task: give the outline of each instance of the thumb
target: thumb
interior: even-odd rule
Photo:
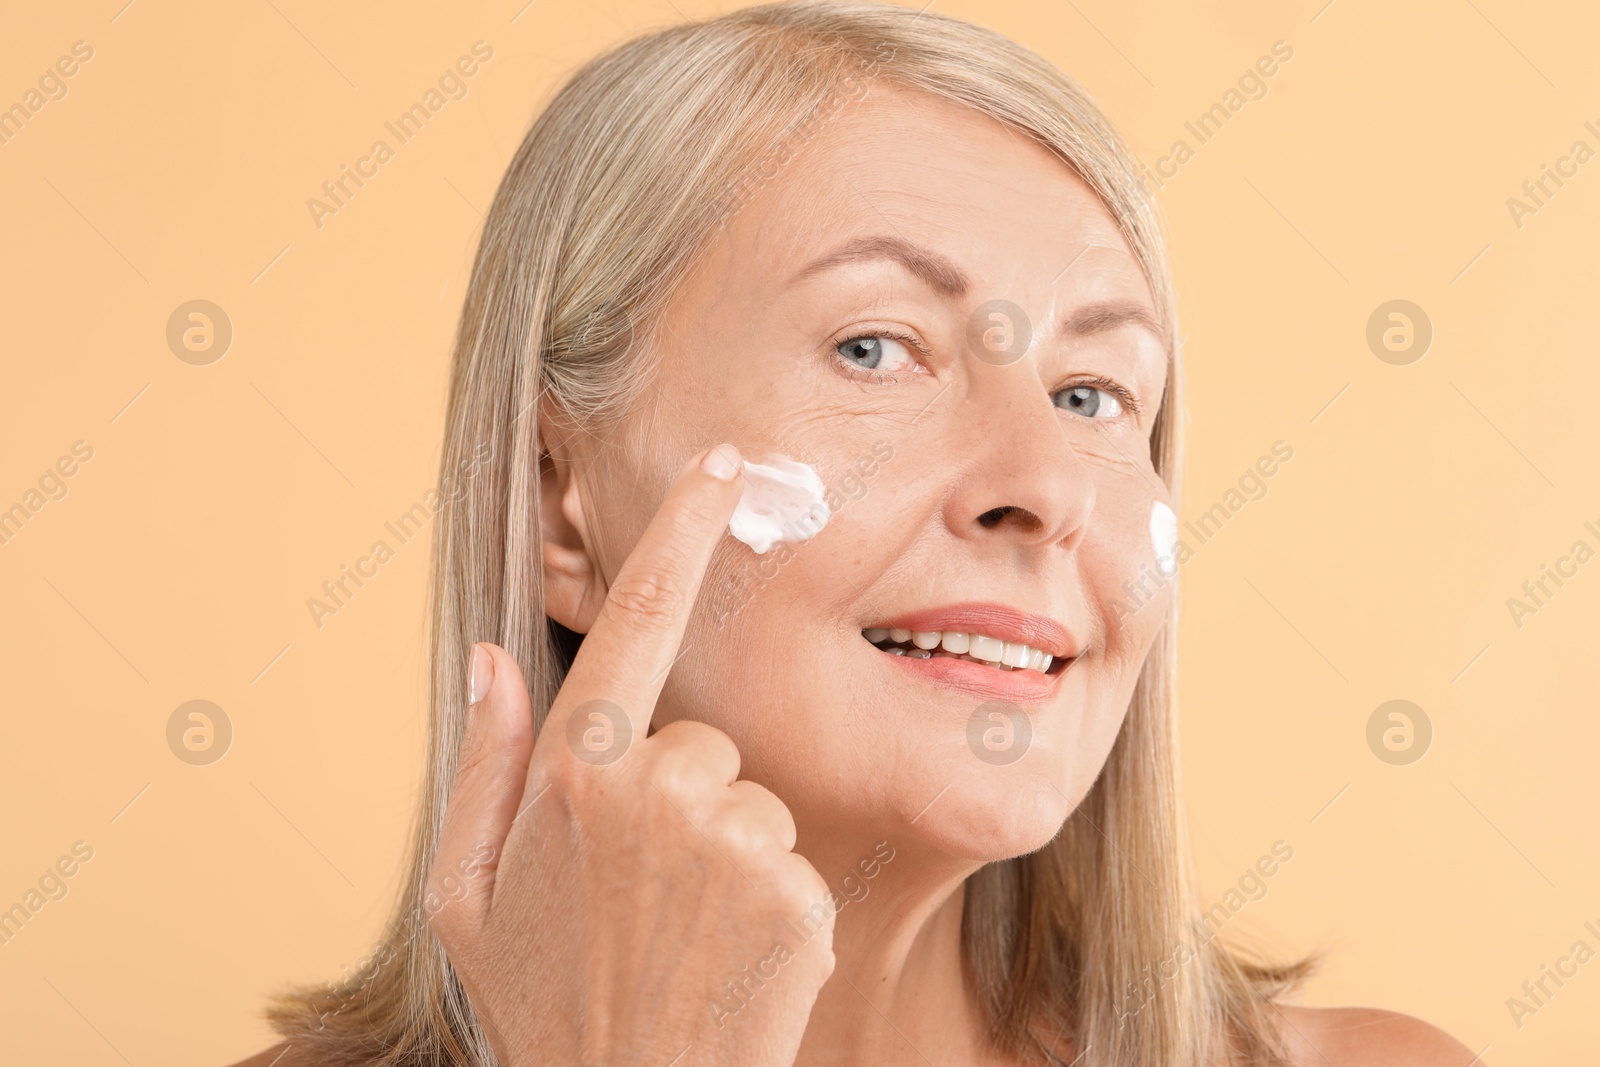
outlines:
[[[494,876],[525,785],[534,739],[530,700],[519,666],[501,646],[480,642],[471,651],[462,697],[467,719],[428,883],[427,906],[434,929],[451,929],[458,918],[481,922],[491,896]]]

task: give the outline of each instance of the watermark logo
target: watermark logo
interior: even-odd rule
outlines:
[[[76,75],[83,65],[94,59],[94,47],[83,39],[73,42],[69,54],[62,54],[51,67],[47,67],[39,77],[35,86],[30,86],[9,107],[0,102],[0,146],[8,145],[34,117],[50,103],[63,100],[68,96],[70,87],[67,81]]]
[[[1118,1002],[1119,1027],[1126,1026],[1130,1018],[1154,1002],[1161,989],[1178,977],[1184,967],[1198,959],[1206,959],[1199,950],[1220,934],[1222,928],[1247,906],[1265,899],[1270,889],[1268,881],[1295,857],[1295,849],[1286,840],[1279,839],[1249,867],[1223,895],[1196,919],[1190,919],[1187,925],[1192,935],[1177,942],[1161,959],[1145,965],[1140,978],[1129,980]]]
[[[1143,564],[1136,576],[1124,580],[1122,590],[1125,595],[1113,602],[1114,619],[1119,627],[1151,604],[1183,565],[1187,563],[1251,502],[1264,499],[1269,493],[1269,480],[1296,455],[1293,446],[1281,438],[1235,481],[1217,501],[1177,527],[1177,515],[1170,520],[1153,509],[1151,519],[1151,539],[1162,547],[1157,548],[1155,565]],[[1168,543],[1173,545],[1172,552],[1164,551]]]
[[[1552,200],[1567,182],[1579,175],[1581,167],[1596,156],[1596,152],[1587,140],[1580,138],[1573,141],[1567,153],[1557,158],[1552,166],[1541,162],[1538,176],[1524,181],[1521,187],[1521,196],[1508,197],[1505,203],[1514,226],[1519,230],[1525,226],[1527,218],[1536,214]],[[1600,139],[1600,128],[1593,119],[1583,123],[1585,132]]]
[[[166,326],[166,338],[169,349],[181,360],[194,366],[205,366],[219,361],[229,350],[234,335],[230,317],[220,306],[209,300],[195,299],[181,304],[171,313]]]
[[[1178,175],[1181,168],[1195,157],[1199,149],[1217,137],[1225,126],[1250,103],[1264,99],[1269,93],[1269,82],[1295,55],[1293,46],[1280,38],[1271,45],[1269,54],[1262,54],[1209,108],[1183,124],[1185,136],[1175,138],[1167,152],[1156,160],[1153,166],[1143,168],[1139,183],[1151,196]]]
[[[790,132],[753,167],[744,171],[720,200],[717,209],[720,227],[725,228],[758,191],[769,183],[849,104],[864,99],[870,90],[870,83],[884,64],[894,58],[895,50],[887,41],[875,42],[871,58],[863,56],[858,59],[856,74],[847,74],[822,102],[790,128]]]
[[[30,486],[17,501],[8,507],[0,500],[0,546],[10,543],[30,520],[49,503],[64,499],[70,490],[68,481],[87,463],[95,457],[94,447],[85,440],[77,440],[72,446],[69,454],[62,454],[51,467],[47,467],[37,481],[36,486]]]
[[[604,766],[614,763],[623,756],[631,744],[633,734],[631,720],[617,704],[603,699],[594,699],[584,703],[574,710],[567,724],[567,739],[570,750],[581,760],[593,766]]]
[[[70,854],[62,854],[51,867],[47,867],[34,886],[30,886],[19,900],[6,907],[0,901],[0,946],[8,945],[37,914],[50,903],[64,899],[70,892],[69,882],[95,854],[93,846],[84,839],[73,842]]]
[[[1420,306],[1408,300],[1395,299],[1385,302],[1374,309],[1367,323],[1366,337],[1369,348],[1383,362],[1398,366],[1410,365],[1421,359],[1429,349],[1434,334],[1430,318]]]
[[[968,721],[967,730],[968,746],[978,759],[993,766],[1004,766],[1017,762],[1027,751],[1031,743],[1031,719],[1023,708],[1007,701],[991,701],[977,706]]]
[[[221,707],[207,700],[198,699],[185,702],[173,711],[167,722],[166,736],[169,749],[183,762],[198,766],[210,765],[222,759],[229,749],[233,738],[231,719]]]
[[[384,123],[384,129],[394,142],[381,138],[374,140],[367,154],[357,158],[353,164],[340,163],[337,175],[321,184],[321,196],[308,197],[306,207],[316,230],[324,228],[327,218],[338,214],[351,203],[359,191],[380,174],[382,167],[396,157],[398,150],[416,137],[447,104],[464,99],[470,91],[470,80],[495,57],[494,47],[481,39],[472,44],[469,54],[462,55],[438,77],[435,86],[431,86],[403,112],[393,120]]]
[[[1542,964],[1536,977],[1523,982],[1521,989],[1522,997],[1514,996],[1507,998],[1506,1004],[1512,1020],[1520,1031],[1526,1024],[1527,1018],[1535,1015],[1551,1001],[1567,983],[1578,976],[1582,967],[1596,956],[1596,952],[1587,939],[1581,937],[1575,941],[1567,954],[1557,958],[1554,964]],[[1586,934],[1600,941],[1600,926],[1593,921],[1585,921],[1584,926]]]
[[[429,488],[418,502],[392,520],[385,521],[383,525],[394,541],[393,545],[386,539],[375,540],[367,554],[359,557],[353,563],[343,563],[336,575],[322,584],[320,596],[307,597],[306,606],[311,620],[319,631],[323,628],[327,618],[338,614],[349,605],[361,590],[381,573],[381,568],[396,557],[398,550],[417,538],[430,520],[463,501],[480,471],[493,457],[492,442],[480,441],[475,452],[459,460],[454,470],[445,472],[437,488]]]
[[[1398,766],[1410,765],[1421,759],[1429,749],[1433,732],[1430,718],[1421,707],[1407,700],[1397,699],[1383,703],[1373,711],[1367,722],[1366,735],[1368,746],[1376,757],[1386,763]]]
[[[805,913],[793,920],[785,920],[771,950],[724,983],[722,998],[708,1000],[711,1017],[719,1030],[740,1013],[768,983],[776,978],[781,968],[796,958],[798,954],[825,926],[828,920],[849,904],[863,902],[871,891],[869,884],[897,854],[890,842],[882,841],[876,845],[872,854],[862,859],[841,878],[839,891],[829,889],[826,897],[812,903]]]
[[[1595,557],[1596,553],[1587,541],[1581,538],[1574,541],[1567,554],[1557,558],[1553,564],[1541,563],[1539,576],[1525,580],[1521,590],[1523,597],[1509,597],[1505,604],[1518,631],[1524,627],[1525,618],[1536,614],[1549,603],[1568,581],[1578,576],[1583,565]],[[1590,521],[1584,523],[1586,531],[1600,540],[1600,525]]]
[[[1020,306],[1008,300],[997,299],[988,301],[976,308],[969,317],[966,332],[968,348],[980,360],[995,366],[1007,366],[1022,358],[1031,346],[1032,332],[1030,319]]]

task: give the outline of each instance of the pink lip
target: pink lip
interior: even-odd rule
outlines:
[[[977,632],[1009,642],[1025,644],[1048,653],[1057,659],[1072,659],[1082,651],[1078,641],[1063,625],[1046,616],[1022,612],[1005,605],[991,602],[966,602],[909,612],[886,621],[873,621],[869,627],[890,629],[897,628],[920,632],[943,631]],[[971,667],[978,666],[964,661],[953,661]]]
[[[1019,704],[1043,702],[1053,697],[1060,681],[1073,666],[1069,661],[1058,672],[1050,674],[1024,669],[1005,671],[978,663],[947,656],[924,659],[878,652],[899,669],[912,672],[921,678],[956,689],[984,699],[1001,700]]]

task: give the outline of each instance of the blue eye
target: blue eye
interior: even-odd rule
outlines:
[[[1121,387],[1107,381],[1108,388],[1100,388],[1094,385],[1083,384],[1066,388],[1056,394],[1057,406],[1088,418],[1110,419],[1123,415],[1125,398],[1131,403],[1131,399]]]
[[[846,366],[854,370],[890,374],[915,371],[919,364],[907,345],[914,343],[910,338],[894,333],[880,331],[854,336],[838,343],[834,349]]]

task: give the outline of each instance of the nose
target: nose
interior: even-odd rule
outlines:
[[[1081,543],[1095,504],[1095,483],[1089,466],[1075,448],[1062,420],[1079,417],[1054,406],[1041,383],[1023,368],[1025,364],[989,370],[1016,377],[1001,390],[973,390],[957,419],[965,431],[953,447],[957,457],[950,468],[958,472],[956,487],[946,499],[945,522],[958,537],[992,544],[1000,540],[1017,546],[1060,544],[1069,550]]]

